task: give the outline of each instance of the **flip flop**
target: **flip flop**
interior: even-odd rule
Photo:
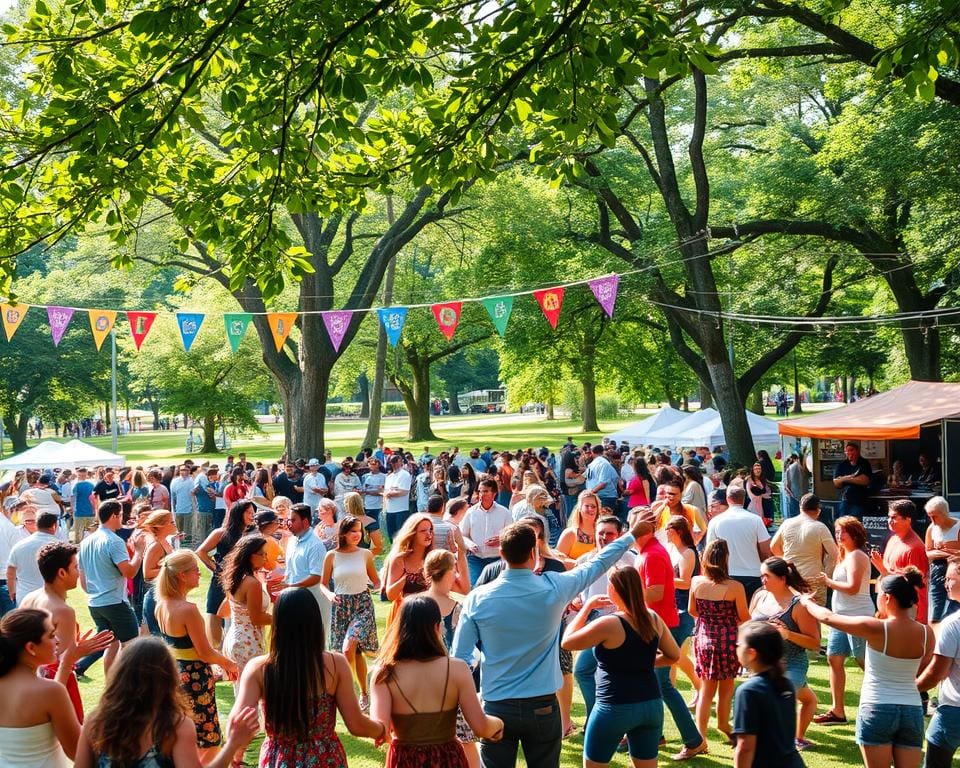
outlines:
[[[818,715],[813,718],[813,722],[820,725],[845,724],[849,721],[845,718],[842,718],[835,714],[832,710],[830,710],[820,715]]]

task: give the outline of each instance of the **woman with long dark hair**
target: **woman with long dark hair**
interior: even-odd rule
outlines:
[[[628,496],[628,505],[629,509],[639,506],[649,506],[653,501],[656,488],[656,484],[650,472],[649,466],[644,457],[638,457],[631,462],[635,473],[626,486],[625,492]]]
[[[455,733],[458,706],[475,735],[490,741],[498,741],[503,736],[503,722],[498,718],[486,715],[481,708],[470,669],[462,660],[449,658],[442,639],[443,624],[439,607],[431,597],[417,595],[403,602],[396,621],[388,630],[373,678],[373,715],[379,721],[389,723],[393,736],[387,753],[386,768],[467,768],[467,760]]]
[[[257,576],[267,565],[267,539],[257,534],[243,536],[227,556],[223,564],[221,579],[229,604],[231,623],[224,637],[223,654],[236,663],[239,674],[251,659],[265,653],[264,628],[271,623],[269,596]]]
[[[365,654],[375,654],[379,649],[375,612],[369,590],[371,585],[379,591],[380,581],[372,552],[360,546],[363,535],[362,519],[346,514],[338,523],[337,548],[327,553],[323,565],[322,582],[334,590],[336,597],[332,611],[330,647],[343,653],[355,675],[360,691],[360,708],[366,712],[369,708],[367,685],[367,667]],[[358,494],[348,494],[359,498]]]
[[[78,743],[75,768],[200,768],[201,764],[196,746],[196,734],[189,701],[180,687],[178,669],[169,649],[162,640],[153,637],[136,639],[128,645],[112,667],[98,705],[85,722]],[[217,756],[206,764],[206,768],[228,768],[238,752],[247,745],[260,726],[257,709],[247,707],[231,719],[228,738]]]
[[[196,550],[196,554],[212,574],[208,589],[206,602],[207,628],[211,644],[215,647],[220,647],[222,640],[222,621],[217,614],[226,596],[221,583],[220,574],[225,559],[235,544],[247,532],[253,529],[253,517],[256,505],[250,500],[242,498],[230,506],[224,526],[213,530]]]
[[[568,449],[561,454],[561,485],[564,495],[564,524],[569,519],[580,493],[585,487],[585,473],[578,460],[579,452],[574,449]]]
[[[669,629],[660,617],[645,606],[643,584],[638,571],[634,567],[613,568],[608,578],[607,594],[591,596],[563,633],[562,647],[570,651],[592,649],[597,659],[596,702],[588,719],[584,739],[584,763],[598,767],[609,765],[622,736],[626,734],[630,756],[635,768],[655,768],[664,719],[663,701],[654,671],[655,666],[676,661],[680,651]],[[587,623],[592,611],[613,606],[616,612]]]
[[[793,685],[801,708],[797,722],[796,745],[799,750],[809,749],[813,744],[805,739],[806,730],[816,712],[816,697],[807,684],[808,659],[807,651],[820,649],[820,626],[800,601],[800,595],[810,591],[811,587],[803,578],[795,566],[779,557],[770,557],[761,564],[761,580],[763,588],[754,593],[750,606],[752,620],[766,621],[776,627],[784,639],[784,657],[787,676]]]
[[[747,501],[746,508],[762,518],[772,519],[772,502],[773,486],[769,483],[770,479],[766,474],[760,462],[752,464],[749,475],[744,481]]]
[[[681,470],[684,482],[681,499],[681,503],[690,505],[694,507],[703,515],[706,513],[707,502],[702,473],[698,467],[691,465],[684,465]]]
[[[379,743],[386,737],[387,726],[368,717],[361,711],[353,688],[351,670],[342,654],[324,651],[326,641],[319,605],[311,592],[304,588],[289,588],[280,592],[275,606],[269,653],[248,663],[241,678],[234,711],[262,705],[266,737],[260,751],[260,765],[266,768],[290,768],[312,766],[327,768],[347,768],[346,756],[335,729],[338,711],[351,735],[374,739]]]
[[[239,500],[246,499],[250,491],[250,487],[243,467],[235,466],[231,472],[229,484],[223,490],[223,496],[225,502],[229,508]]]

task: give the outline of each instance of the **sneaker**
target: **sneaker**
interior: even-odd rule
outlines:
[[[821,725],[845,724],[848,722],[846,717],[841,718],[831,710],[828,711],[814,717],[812,722]]]
[[[814,743],[804,738],[795,738],[795,744],[798,751],[804,751],[815,747]]]

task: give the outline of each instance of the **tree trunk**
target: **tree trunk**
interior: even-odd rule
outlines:
[[[555,419],[554,400],[554,390],[552,385],[550,385],[547,394],[545,405],[546,420],[551,421]]]
[[[669,391],[665,392],[667,400],[670,407],[677,410],[680,410],[682,404],[680,399],[673,393]]]
[[[842,377],[842,381],[843,403],[850,403],[849,392],[849,382],[848,377],[845,373]]]
[[[408,412],[408,430],[407,439],[414,442],[431,441],[437,440],[436,436],[432,431],[430,423],[430,365],[415,355],[408,355],[408,360],[412,373],[412,384],[395,377],[394,382],[402,396]]]
[[[701,380],[699,383],[700,408],[703,410],[713,407],[713,398],[708,386]]]
[[[801,398],[800,394],[798,370],[796,354],[796,350],[794,350],[792,363],[793,371],[794,393],[794,404],[792,410],[793,413],[798,414],[802,413]]]
[[[689,413],[689,399],[688,395],[684,395],[682,401],[682,410]]]
[[[764,406],[762,385],[758,384],[749,394],[748,403],[748,407],[751,412],[760,415],[765,415]]]
[[[582,427],[584,432],[599,432],[600,428],[598,424],[597,416],[596,395],[596,384],[592,375],[584,378],[582,382],[583,399],[582,408]]]
[[[8,416],[3,417],[4,428],[11,441],[12,447],[12,453],[16,454],[28,450],[27,439],[29,420],[27,414],[20,414],[16,417]]]
[[[913,380],[926,381],[938,381],[942,380],[940,365],[941,342],[940,337],[940,331],[938,327],[926,327],[922,329],[914,328],[901,328],[906,356],[910,369],[910,375]]]
[[[109,430],[111,425],[112,413],[111,403],[105,401],[104,406],[104,426]]]
[[[449,413],[452,415],[462,415],[463,412],[459,405],[458,396],[458,392],[456,391],[456,387],[450,387],[447,392],[449,407]]]
[[[203,418],[203,442],[202,453],[217,453],[216,440],[216,422],[214,414],[205,414]]]
[[[361,405],[360,418],[365,419],[369,419],[370,411],[370,384],[366,374],[362,372],[358,378],[359,396]]]

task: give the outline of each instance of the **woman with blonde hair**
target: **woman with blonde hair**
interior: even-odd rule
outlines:
[[[237,678],[237,664],[211,647],[204,626],[203,619],[196,605],[186,596],[199,585],[200,577],[199,559],[191,550],[182,549],[163,558],[155,586],[157,595],[156,616],[161,636],[171,648],[179,669],[181,687],[191,702],[196,735],[196,745],[201,754],[201,761],[206,762],[222,741],[216,702],[215,680],[210,664],[218,664],[232,680]]]
[[[578,497],[577,502],[570,515],[567,527],[560,536],[555,549],[560,555],[575,561],[585,554],[593,551],[596,544],[596,525],[601,509],[599,497],[591,491],[582,491]]]
[[[155,583],[159,573],[162,559],[175,551],[170,538],[178,534],[173,513],[167,510],[157,510],[151,512],[139,526],[147,535],[148,541],[143,558],[142,572],[145,589],[143,604],[143,615],[145,624],[150,634],[155,636],[160,634],[155,614],[156,604]]]
[[[426,578],[423,572],[424,561],[433,547],[433,523],[430,517],[424,514],[416,514],[409,517],[397,534],[392,546],[384,567],[384,591],[387,599],[393,603],[387,622],[388,627],[392,624],[404,598],[427,590],[428,586]]]

